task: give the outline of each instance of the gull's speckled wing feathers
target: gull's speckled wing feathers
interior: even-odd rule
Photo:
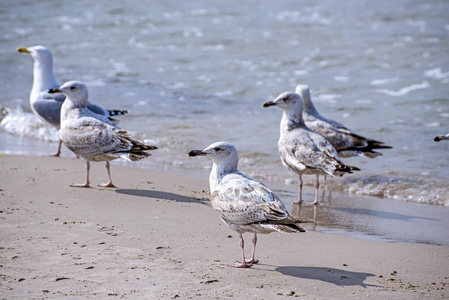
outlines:
[[[120,129],[115,126],[112,121],[105,117],[100,115],[96,115],[90,111],[84,108],[84,112],[81,117],[68,119],[60,130],[60,137],[67,147],[77,155],[89,161],[107,161],[121,157],[134,161],[139,160],[151,155],[151,154],[143,151],[155,149],[157,147],[145,145],[131,138],[128,132]],[[95,118],[91,116],[89,115],[95,115]],[[76,113],[76,109],[73,111]]]
[[[298,85],[296,88],[296,93],[300,96],[304,103],[304,109],[302,115],[305,123],[308,128],[323,135],[336,149],[340,157],[362,156],[372,158],[382,155],[381,153],[373,150],[380,149],[387,149],[392,147],[387,145],[382,142],[370,139],[360,135],[347,128],[343,125],[333,120],[328,119],[322,116],[317,110],[312,102],[310,94],[310,88],[306,85]]]
[[[313,174],[323,175],[326,174],[333,175],[335,172],[344,171],[348,168],[339,160],[338,155],[334,147],[322,136],[306,128],[296,128],[285,134],[279,141],[278,146],[282,162],[292,171],[296,173]]]
[[[369,157],[371,158],[382,155],[380,152],[373,151],[376,149],[387,149],[392,147],[387,145],[382,142],[366,138],[353,132],[341,124],[335,121],[317,117],[310,115],[308,115],[303,117],[308,128],[325,136],[332,144],[338,152],[340,157],[348,157],[358,155]]]
[[[214,209],[223,221],[236,230],[240,231],[235,227],[246,228],[245,231],[261,232],[269,231],[292,232],[302,230],[296,223],[307,222],[307,221],[292,218],[287,212],[284,206],[277,196],[263,184],[246,176],[238,171],[224,176],[217,188],[212,192],[211,201]],[[253,230],[246,230],[252,226]]]

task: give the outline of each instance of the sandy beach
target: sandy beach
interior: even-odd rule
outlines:
[[[310,231],[304,233],[287,235],[275,233],[259,236],[256,255],[261,262],[248,269],[237,269],[226,266],[240,258],[238,235],[222,223],[209,204],[207,170],[202,179],[174,172],[148,170],[112,165],[112,176],[117,188],[100,188],[96,185],[107,180],[104,163],[93,163],[91,170],[91,189],[71,188],[70,184],[85,180],[85,163],[71,158],[12,156],[0,156],[0,229],[0,299],[176,299],[278,299],[298,297],[305,299],[361,299],[444,299],[449,297],[449,247],[428,245],[370,241],[333,234]],[[247,254],[249,257],[252,236],[245,233]]]

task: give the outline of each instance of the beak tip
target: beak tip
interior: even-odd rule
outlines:
[[[203,150],[193,150],[189,152],[188,155],[190,157],[205,155],[206,154],[201,151]]]
[[[48,92],[48,93],[52,94],[56,93],[60,93],[61,91],[57,88],[51,88],[53,89],[49,89]]]

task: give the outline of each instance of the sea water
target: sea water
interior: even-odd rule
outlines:
[[[203,148],[216,141],[223,140],[233,143],[239,151],[241,171],[260,180],[281,183],[296,189],[297,177],[281,165],[277,148],[281,110],[274,107],[262,108],[262,103],[285,91],[294,91],[296,84],[310,85],[312,99],[322,115],[339,122],[361,135],[384,142],[394,148],[381,151],[384,155],[373,159],[359,158],[344,159],[345,163],[360,167],[362,172],[336,179],[328,179],[327,186],[333,190],[360,196],[372,196],[386,199],[449,206],[448,169],[449,142],[433,142],[434,136],[449,133],[449,1],[393,1],[295,1],[291,0],[269,1],[87,1],[41,1],[17,0],[3,2],[0,9],[0,106],[2,113],[0,152],[8,154],[43,154],[56,151],[58,137],[56,130],[38,120],[31,112],[28,99],[32,84],[32,57],[16,52],[18,46],[44,45],[54,53],[54,74],[61,84],[70,80],[84,81],[89,89],[90,101],[106,108],[129,110],[129,115],[117,117],[121,127],[133,132],[137,138],[160,146],[152,157],[136,164],[142,167],[157,167],[207,171],[211,165],[209,160],[187,158],[188,151]],[[303,176],[307,184],[313,184],[315,177]],[[70,151],[63,147],[64,156]]]

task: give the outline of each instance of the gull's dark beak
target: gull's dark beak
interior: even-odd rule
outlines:
[[[58,88],[53,88],[49,90],[48,89],[48,93],[52,94],[55,93],[62,93],[62,91]]]
[[[196,156],[204,156],[207,154],[205,153],[201,150],[193,150],[189,152],[188,155],[189,156],[191,157]]]
[[[268,101],[264,103],[263,103],[262,107],[276,106],[277,104],[273,101]]]

